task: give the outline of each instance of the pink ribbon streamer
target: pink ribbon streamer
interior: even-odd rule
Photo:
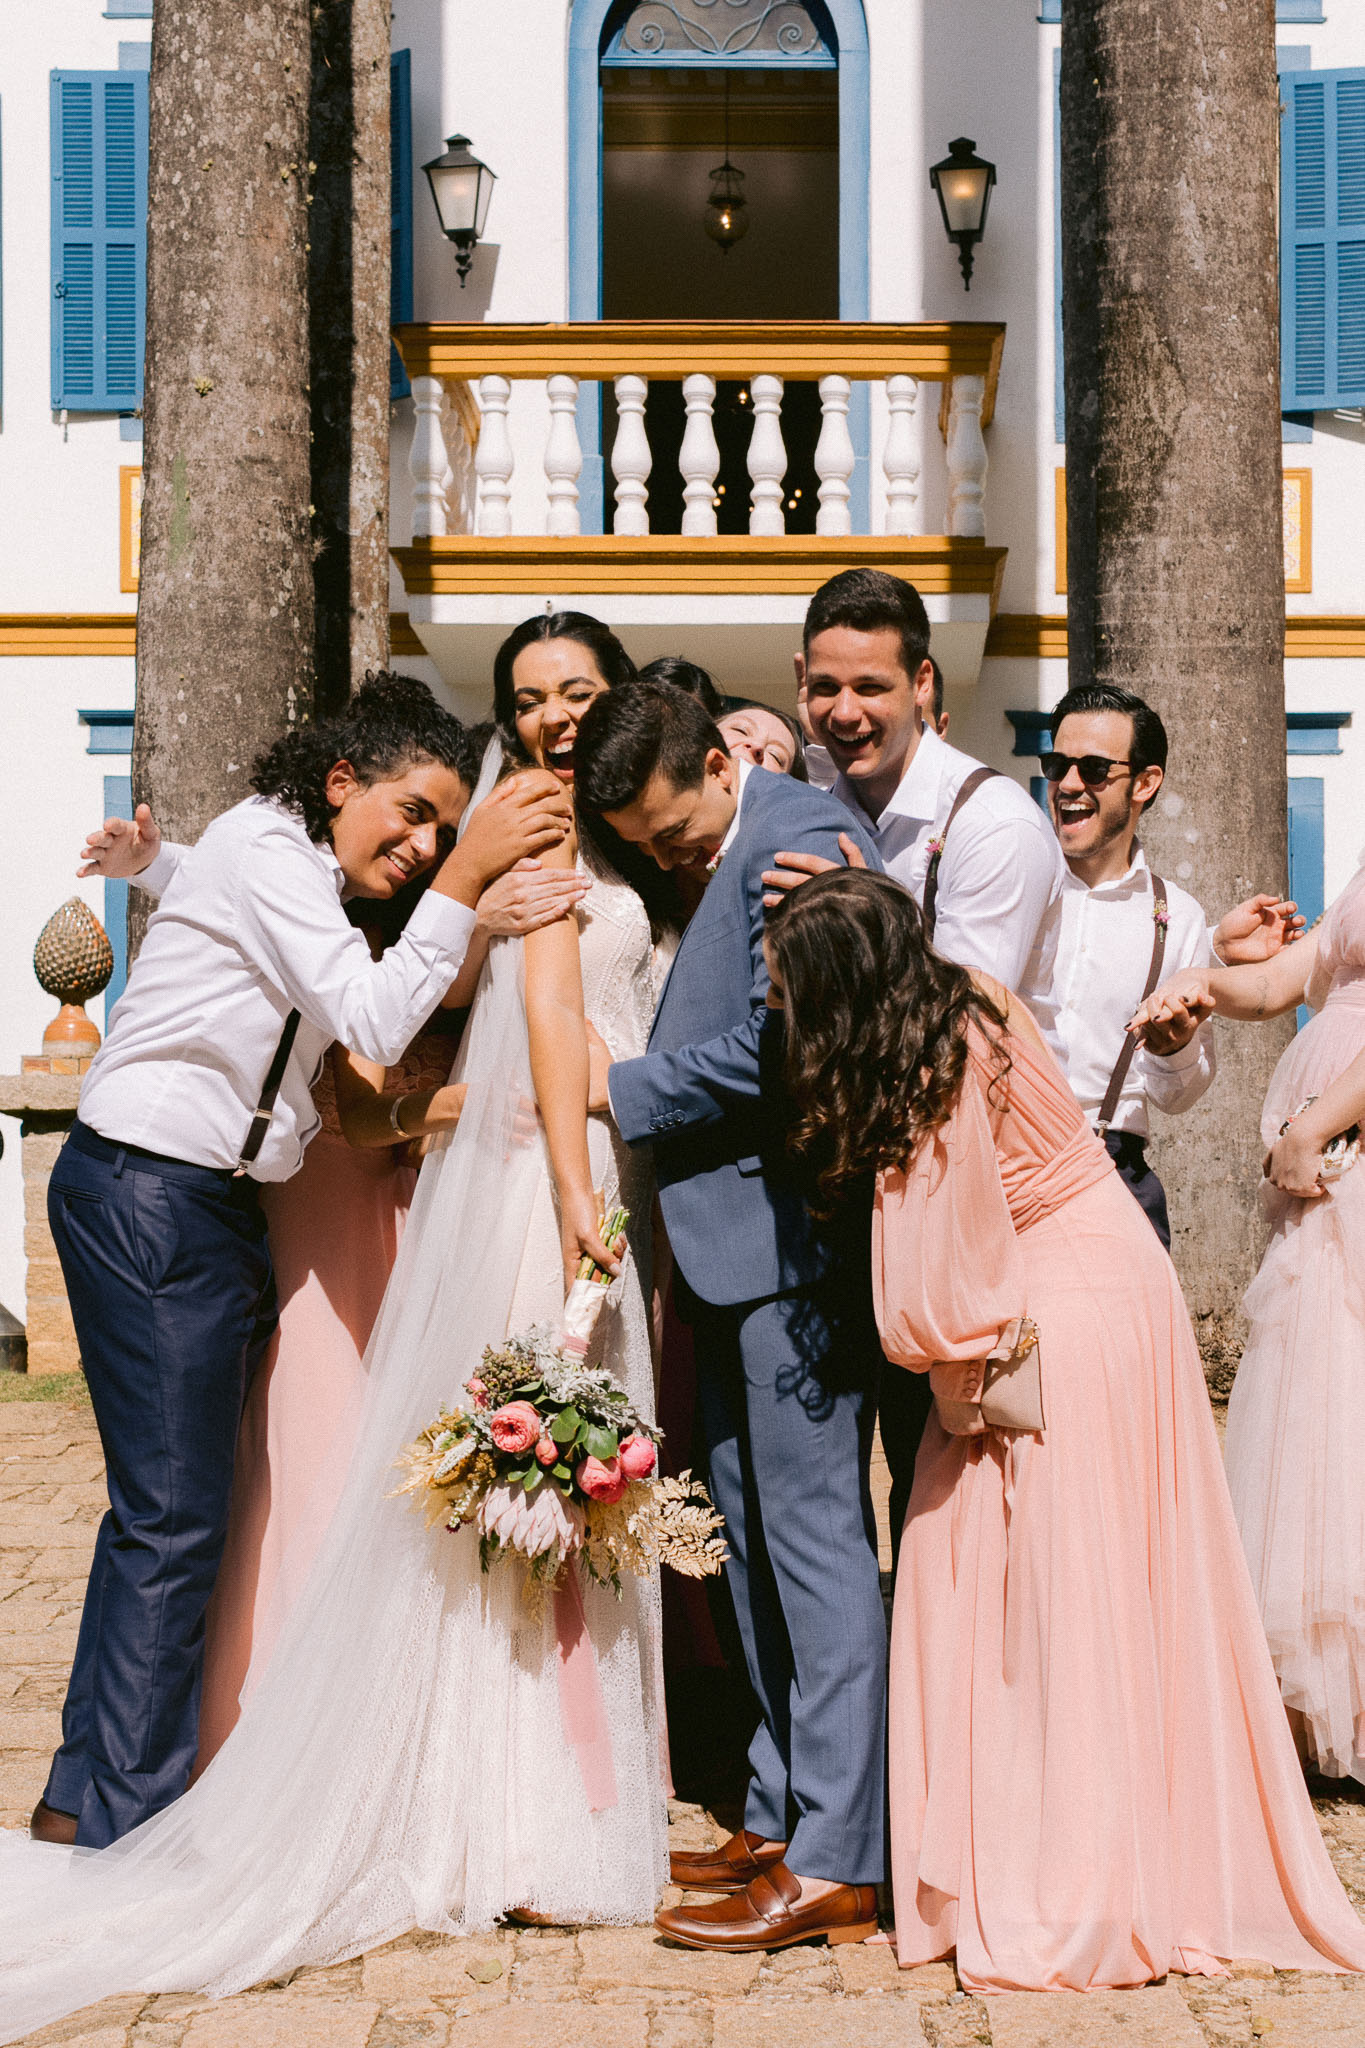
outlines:
[[[562,1726],[568,1743],[576,1755],[590,1812],[614,1808],[618,1799],[610,1739],[595,1650],[588,1630],[579,1572],[571,1560],[560,1575],[554,1590],[554,1613],[558,1658],[558,1680]]]

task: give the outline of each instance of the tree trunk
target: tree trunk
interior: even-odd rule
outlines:
[[[309,269],[312,406],[311,485],[315,563],[317,709],[323,716],[341,707],[367,670],[388,662],[388,541],[390,218],[389,105],[390,18],[388,0],[317,0],[313,8],[312,101],[309,148],[314,170]]]
[[[1285,888],[1287,848],[1277,258],[1277,101],[1272,0],[1063,0],[1061,103],[1070,683],[1108,682],[1142,694],[1166,720],[1172,747],[1167,782],[1142,838],[1153,867],[1200,898],[1211,918],[1255,890]],[[1155,1161],[1170,1190],[1177,1262],[1214,1387],[1227,1387],[1240,1349],[1240,1298],[1258,1260],[1259,1105],[1290,1025],[1279,1027],[1217,1026],[1220,1075],[1203,1104],[1162,1127]]]
[[[312,711],[314,603],[309,521],[308,154],[309,0],[272,0],[271,6],[243,9],[237,0],[197,0],[156,13],[151,69],[144,507],[138,619],[138,684],[133,765],[134,789],[172,837],[193,840],[216,814],[248,794],[251,761],[263,743]]]

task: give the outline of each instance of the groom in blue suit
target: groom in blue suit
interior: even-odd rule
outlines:
[[[837,800],[812,787],[733,759],[702,706],[675,687],[639,683],[603,694],[581,722],[575,748],[576,803],[661,865],[711,878],[674,959],[644,1057],[613,1064],[608,1079],[612,1113],[627,1142],[652,1144],[662,1207],[696,1346],[699,1403],[708,1442],[712,1493],[726,1521],[730,1580],[749,1673],[761,1707],[743,1829],[715,1853],[672,1857],[675,1883],[723,1893],[718,1904],[661,1911],[657,1925],[675,1941],[722,1950],[770,1949],[822,1935],[833,1941],[862,1939],[876,1927],[875,1886],[883,1874],[886,1639],[867,1473],[881,1355],[870,1300],[869,1203],[853,1204],[831,1223],[813,1221],[787,1156],[781,1013],[767,1005],[763,878],[780,850],[841,859],[840,835],[856,840],[870,868],[881,866],[873,846]]]

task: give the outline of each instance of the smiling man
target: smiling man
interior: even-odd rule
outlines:
[[[909,890],[929,918],[935,950],[958,965],[984,971],[1020,994],[1057,1050],[1053,980],[1063,865],[1047,821],[1024,789],[941,740],[928,717],[934,703],[934,666],[929,656],[929,622],[919,593],[902,579],[872,569],[855,569],[832,578],[817,591],[807,612],[796,676],[810,732],[838,770],[833,792],[872,836],[886,869]]]

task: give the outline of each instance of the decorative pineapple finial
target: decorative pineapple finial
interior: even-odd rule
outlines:
[[[44,1050],[94,1051],[100,1043],[100,1031],[85,1013],[84,1004],[104,991],[113,975],[114,959],[110,941],[102,925],[82,899],[74,896],[56,910],[39,935],[34,952],[34,973],[41,987],[62,1005],[42,1037]]]

